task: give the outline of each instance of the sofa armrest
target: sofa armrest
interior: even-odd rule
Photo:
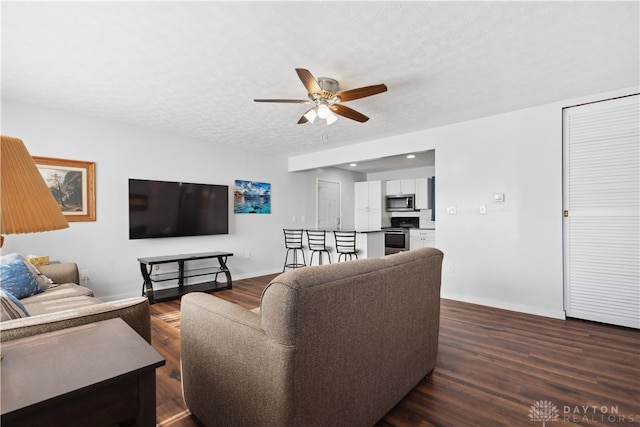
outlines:
[[[291,361],[295,348],[278,344],[269,338],[263,329],[260,315],[238,305],[212,295],[194,292],[183,296],[181,303],[181,359],[183,394],[185,402],[192,413],[206,425],[285,425],[292,409],[281,402],[292,402]],[[226,396],[223,400],[211,396]]]
[[[18,319],[8,320],[0,323],[0,342],[26,337],[67,328],[119,317],[123,320],[148,342],[151,343],[151,334],[149,304],[147,297],[134,297],[116,301],[108,302],[47,314],[37,315]]]
[[[78,267],[76,263],[58,263],[46,265],[37,266],[37,269],[43,274],[51,279],[58,284],[71,283],[80,284]]]

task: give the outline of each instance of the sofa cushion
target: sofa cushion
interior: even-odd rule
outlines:
[[[21,318],[29,316],[29,314],[25,307],[23,306],[17,298],[10,293],[3,291],[5,290],[0,289],[0,295],[1,315],[0,320],[2,321]]]
[[[67,283],[48,288],[43,292],[25,298],[20,301],[24,304],[29,304],[35,302],[47,301],[71,297],[78,296],[85,296],[94,297],[93,293],[91,289],[71,283]]]
[[[25,257],[22,257],[23,261],[35,278],[37,282],[40,289],[45,290],[52,284],[52,280],[40,272],[39,268],[34,265],[28,261]]]
[[[59,299],[39,301],[34,301],[23,304],[31,316],[60,312],[66,310],[95,305],[103,303],[96,298],[85,296],[73,296]]]
[[[62,262],[60,263],[56,263],[39,266],[37,267],[40,272],[53,282],[51,286],[56,284],[73,283],[79,284],[80,282],[79,271],[76,263]]]
[[[148,298],[144,297],[133,297],[126,299],[83,306],[66,310],[0,322],[0,341],[4,342],[12,340],[91,323],[118,317],[122,319],[147,341],[151,344],[151,319]],[[81,297],[93,300],[93,298]]]
[[[29,263],[19,254],[14,253],[0,257],[0,285],[2,289],[19,299],[27,297],[43,291],[40,287],[32,271],[27,264]]]

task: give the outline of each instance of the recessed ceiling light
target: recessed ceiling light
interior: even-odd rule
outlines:
[[[357,165],[357,163],[351,163],[350,166],[352,167],[356,167]]]
[[[411,159],[415,158],[415,154],[410,154],[406,156],[406,158]]]

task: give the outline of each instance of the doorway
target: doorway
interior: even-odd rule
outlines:
[[[317,197],[316,228],[322,230],[340,230],[341,222],[341,182],[317,179]]]

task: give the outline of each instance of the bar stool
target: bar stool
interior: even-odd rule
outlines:
[[[330,265],[331,263],[331,259],[329,251],[326,245],[326,231],[306,230],[308,241],[308,245],[311,252],[310,261],[310,265],[312,265],[313,261],[314,254],[318,253],[318,259],[319,265],[322,265],[322,253],[326,253]]]
[[[336,244],[336,250],[339,254],[338,261],[339,263],[344,255],[344,261],[347,261],[347,255],[350,261],[355,254],[356,261],[358,258],[356,246],[356,231],[334,231],[335,240]]]
[[[285,242],[286,252],[285,261],[283,271],[284,272],[286,268],[298,268],[306,266],[303,243],[303,229],[283,229]],[[293,262],[288,262],[289,252],[293,250]],[[302,255],[302,263],[298,263],[298,251],[300,251]]]

